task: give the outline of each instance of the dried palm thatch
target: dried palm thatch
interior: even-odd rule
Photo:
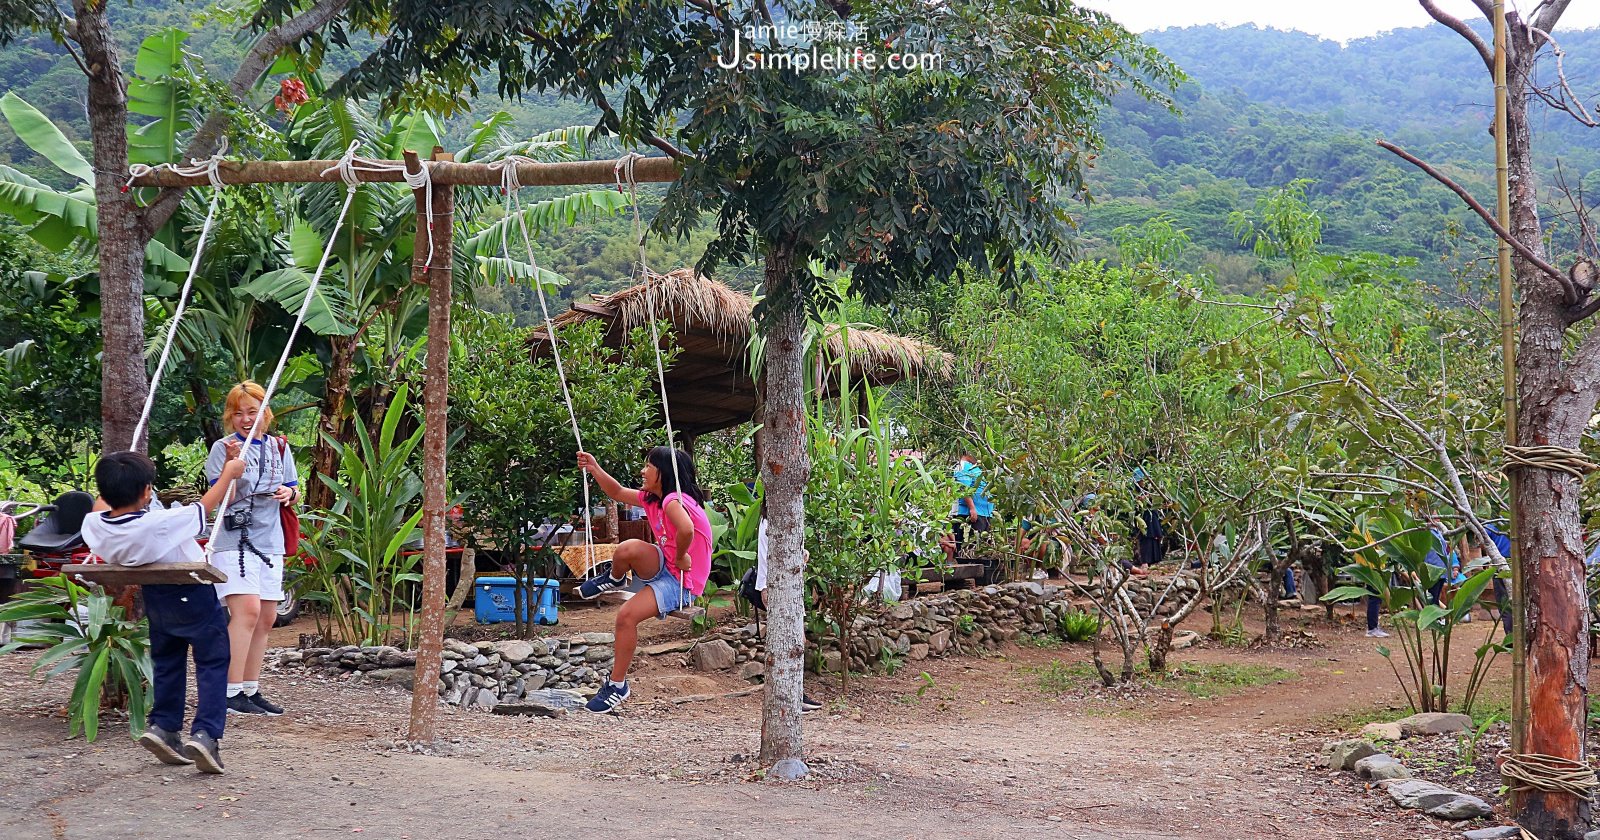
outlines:
[[[595,298],[593,304],[581,304],[553,319],[556,328],[596,318],[607,319],[624,332],[647,325],[652,312],[681,333],[694,330],[712,334],[730,355],[748,345],[752,332],[754,301],[752,297],[686,268],[650,277],[645,283]],[[824,329],[829,357],[840,358],[848,345],[853,373],[881,382],[926,375],[949,376],[954,366],[950,356],[923,342],[869,328],[843,328],[830,324]],[[542,329],[536,330],[532,341],[536,348],[548,340]]]

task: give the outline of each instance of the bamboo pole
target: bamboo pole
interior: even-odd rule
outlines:
[[[1506,531],[1511,545],[1509,561],[1512,577],[1512,695],[1511,748],[1514,753],[1522,753],[1527,724],[1526,693],[1525,609],[1526,599],[1517,524],[1518,471],[1511,470],[1506,472],[1508,483],[1508,523]],[[1507,54],[1505,0],[1495,0],[1493,12],[1495,118],[1494,127],[1497,197],[1496,216],[1502,228],[1510,230],[1507,100]],[[1515,326],[1510,244],[1505,237],[1499,237],[1497,261],[1499,288],[1498,302],[1503,363],[1502,392],[1506,447],[1515,446],[1518,440]]]
[[[223,161],[218,168],[221,181],[227,184],[293,183],[342,183],[337,160],[309,160],[305,161]],[[595,185],[614,184],[616,179],[614,159],[588,161],[520,164],[517,170],[518,181],[523,187]],[[443,158],[428,163],[432,183],[441,186],[500,186],[503,177],[486,163],[458,163]],[[206,186],[209,182],[206,174],[186,175],[163,169],[141,174],[130,180],[133,187],[173,187]],[[664,157],[650,157],[637,160],[634,167],[634,179],[639,182],[672,182],[680,176],[680,166],[675,160]],[[390,171],[359,171],[358,176],[362,182],[403,182],[404,173],[397,169]]]
[[[444,624],[445,580],[446,465],[448,382],[452,280],[453,187],[447,184],[436,184],[414,191],[418,220],[412,270],[413,282],[426,282],[429,290],[426,374],[424,387],[423,498],[424,562],[421,625],[408,733],[411,743],[431,743],[435,738],[439,703],[436,688],[440,678]],[[407,168],[416,171],[421,165],[415,153],[406,152]],[[432,190],[433,220],[426,217],[426,191]],[[434,161],[449,159],[442,149],[434,148]],[[434,254],[432,264],[426,264],[430,251]],[[464,566],[462,574],[471,574]]]

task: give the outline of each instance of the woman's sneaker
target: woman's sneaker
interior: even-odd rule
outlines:
[[[139,738],[138,743],[149,751],[164,764],[173,765],[187,765],[195,763],[183,755],[184,745],[177,734],[150,724]]]
[[[267,711],[260,707],[249,697],[241,693],[226,698],[227,713],[233,714],[256,715],[268,715]]]
[[[611,578],[611,563],[607,560],[596,567],[594,576],[581,584],[578,588],[578,595],[587,600],[592,600],[607,592],[613,591],[621,588],[626,581]]]
[[[596,713],[611,713],[630,696],[630,689],[625,681],[619,688],[608,681],[603,684],[598,692],[586,705],[587,710]]]
[[[197,732],[190,735],[184,745],[184,754],[191,759],[200,772],[211,774],[223,774],[224,770],[217,741],[205,732]]]
[[[284,710],[281,706],[265,698],[264,694],[258,691],[255,694],[247,695],[247,699],[258,709],[264,714],[270,716],[281,716]]]
[[[802,698],[801,708],[802,712],[809,712],[819,710],[823,708],[823,704],[814,700],[808,696],[803,695]]]

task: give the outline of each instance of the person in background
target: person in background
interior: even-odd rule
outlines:
[[[953,531],[952,538],[945,546],[946,555],[952,562],[968,538],[967,531],[970,530],[972,537],[990,531],[994,506],[989,496],[981,468],[969,451],[963,451],[953,472],[956,482],[969,490],[967,494],[959,498],[952,512]]]

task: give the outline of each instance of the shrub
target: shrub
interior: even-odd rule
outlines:
[[[72,670],[78,672],[69,704],[69,738],[81,732],[91,742],[97,738],[102,709],[126,707],[130,716],[130,730],[136,735],[144,729],[149,701],[146,688],[152,676],[146,622],[126,619],[123,608],[97,587],[92,591],[60,575],[40,580],[0,608],[0,622],[35,620],[45,622],[18,633],[10,643],[0,647],[0,655],[27,645],[48,645],[48,649],[35,662],[30,672],[37,675],[43,670],[45,681]]]
[[[1101,627],[1101,619],[1099,615],[1079,610],[1075,608],[1062,614],[1057,622],[1060,636],[1069,642],[1081,642],[1091,640],[1099,634]]]

